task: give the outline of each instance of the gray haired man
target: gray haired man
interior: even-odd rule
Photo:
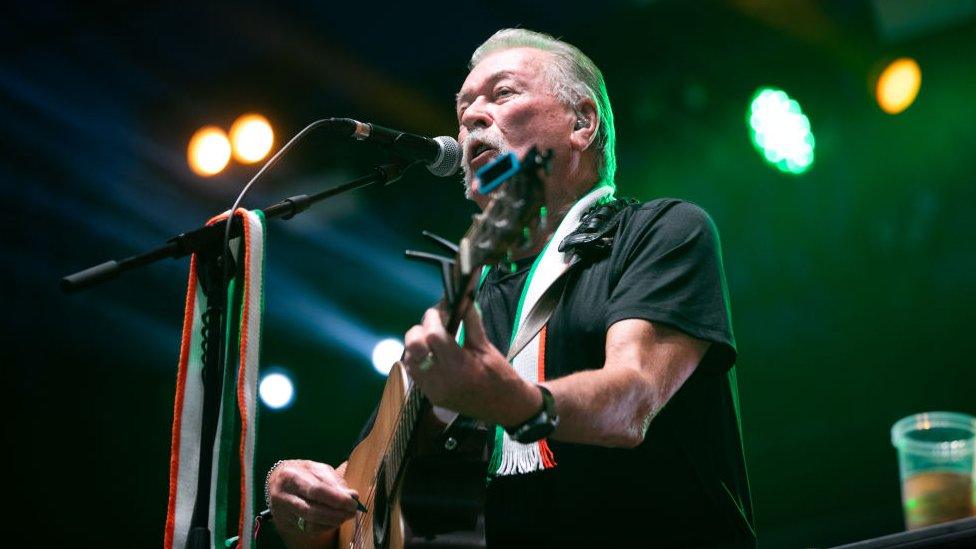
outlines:
[[[543,34],[521,29],[504,29],[492,36],[473,53],[469,73],[457,95],[456,105],[467,195],[484,208],[486,201],[471,174],[505,150],[522,155],[534,146],[554,151],[552,170],[545,184],[550,233],[542,235],[524,255],[488,270],[478,294],[479,309],[466,316],[463,347],[444,330],[438,311],[432,308],[405,336],[404,366],[423,393],[435,404],[496,425],[485,512],[488,545],[601,546],[625,543],[661,547],[750,547],[756,544],[736,406],[735,347],[717,230],[708,215],[693,203],[661,198],[642,204],[614,199],[616,163],[613,115],[601,71],[576,47]],[[343,469],[299,459],[280,464],[269,477],[270,500],[276,517],[301,517],[304,532],[285,519],[277,528],[291,546],[329,546],[337,526],[355,514],[354,493],[342,482]],[[558,256],[561,242],[550,243],[561,227],[578,224],[580,211],[592,212],[606,208],[612,244],[589,254],[569,272],[564,293],[532,350],[536,373],[505,359],[529,287],[538,282],[546,256]]]

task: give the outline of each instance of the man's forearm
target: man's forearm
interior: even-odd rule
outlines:
[[[579,372],[544,384],[553,394],[561,421],[551,437],[561,441],[613,447],[634,447],[641,443],[651,417],[662,405],[652,384],[637,370],[628,368],[612,370],[602,369]]]
[[[709,343],[689,336],[679,331],[641,319],[632,319],[617,322],[607,331],[606,362],[601,369],[582,371],[545,383],[553,394],[561,423],[552,435],[556,440],[613,447],[634,447],[640,444],[652,419],[690,376],[708,349]]]

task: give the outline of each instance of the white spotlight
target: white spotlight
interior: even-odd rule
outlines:
[[[372,360],[375,370],[384,376],[388,375],[394,363],[401,358],[404,349],[404,345],[400,340],[393,338],[388,338],[380,341],[376,344],[372,353]]]
[[[287,407],[292,403],[294,395],[294,388],[291,379],[287,376],[281,373],[276,372],[264,375],[259,384],[259,394],[264,404],[272,409],[282,409]]]

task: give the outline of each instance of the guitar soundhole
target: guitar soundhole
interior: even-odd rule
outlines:
[[[374,547],[383,548],[387,547],[388,542],[389,522],[390,515],[388,507],[388,499],[385,467],[381,467],[376,478],[372,513],[373,517],[372,526],[373,524]]]

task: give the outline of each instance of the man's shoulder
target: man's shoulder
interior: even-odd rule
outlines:
[[[681,199],[669,198],[659,198],[636,204],[623,223],[623,230],[628,233],[642,233],[652,232],[659,237],[683,239],[691,235],[699,234],[703,232],[711,234],[716,232],[715,225],[710,215],[700,206],[696,203]]]

